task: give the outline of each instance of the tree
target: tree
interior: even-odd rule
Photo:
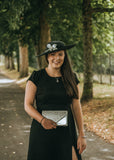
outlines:
[[[92,54],[92,14],[94,13],[101,12],[99,13],[108,12],[113,12],[114,10],[113,8],[104,8],[106,7],[101,4],[99,6],[99,1],[95,1],[91,2],[91,0],[83,0],[83,33],[84,39],[83,37],[84,43],[83,41],[84,45],[84,84],[83,91],[82,100],[88,100],[93,98],[93,78],[92,69],[93,65]],[[93,4],[93,8],[92,6]]]
[[[51,39],[51,37],[53,41],[55,37],[55,34],[57,38],[55,39],[60,39],[68,43],[74,42],[74,38],[70,38],[75,36],[79,33],[75,34],[72,29],[75,29],[76,27],[74,24],[75,20],[76,22],[77,16],[75,19],[75,13],[77,13],[79,12],[75,9],[72,10],[73,7],[77,5],[76,1],[72,0],[72,2],[67,1],[67,3],[63,0],[61,1],[61,5],[58,1],[54,0],[54,1],[47,0],[49,1],[32,1],[30,0],[29,2],[31,7],[24,13],[23,21],[24,24],[25,22],[29,29],[28,28],[29,35],[29,39],[32,39],[35,49],[36,55],[37,55],[44,51],[46,45]],[[41,57],[39,58],[38,59],[38,67],[39,69],[46,66],[47,64],[45,60],[45,57]],[[80,27],[77,24],[78,28]],[[64,6],[64,11],[63,9]],[[68,11],[69,8],[69,13]],[[56,24],[58,23],[59,25]],[[69,37],[69,38],[65,38],[68,37]],[[50,32],[51,30],[51,34]],[[70,30],[70,34],[69,32]]]
[[[23,32],[25,32],[26,28],[26,26],[22,33],[21,30],[23,26],[21,16],[22,18],[23,12],[27,9],[29,8],[27,8],[29,5],[28,0],[20,1],[9,1],[3,0],[5,1],[1,2],[1,12],[2,16],[0,20],[1,22],[2,20],[2,25],[4,21],[4,26],[3,26],[5,29],[2,28],[2,30],[4,33],[2,33],[2,39],[1,39],[3,42],[3,36],[4,34],[6,35],[5,31],[6,32],[7,31],[10,38],[9,38],[7,43],[10,43],[10,47],[12,42],[13,41],[10,41],[12,37],[18,38],[16,39],[20,42],[19,43],[22,47],[23,49],[23,43],[26,47],[26,42],[24,41],[25,35],[24,36]],[[25,58],[27,58],[27,56],[24,57],[24,59],[23,61],[22,58],[23,56],[21,54],[23,53],[21,47],[20,48],[20,52],[21,50],[20,54],[21,56],[20,61],[21,66],[20,69],[21,67],[20,73],[20,77],[26,76],[28,75],[28,71],[27,60],[25,61]],[[10,51],[10,55],[12,55],[13,52]],[[22,59],[22,62],[27,62],[25,63],[21,63],[21,61]],[[26,69],[25,71],[25,67],[26,65]],[[8,27],[8,32],[7,30]],[[5,17],[5,21],[4,19]],[[23,55],[25,55],[24,53]],[[25,47],[24,48],[25,50]],[[27,49],[26,50],[27,52]]]
[[[38,49],[38,54],[36,55],[40,54],[45,50],[47,42],[51,41],[50,29],[49,25],[47,21],[47,15],[46,17],[48,6],[48,4],[44,1],[42,1],[42,11],[40,13],[39,22],[40,30],[39,34]],[[39,60],[39,68],[44,68],[47,64],[45,57],[41,57],[37,59]]]
[[[19,58],[20,66],[20,70],[19,68],[20,73],[20,77],[26,77],[28,74],[28,46],[26,45],[21,46],[23,45],[21,44],[19,44],[19,51],[20,57],[19,55],[20,59]],[[20,42],[19,41],[19,43],[20,43]]]
[[[61,4],[58,0],[49,0],[45,1],[37,0],[31,1],[33,0],[15,1],[11,0],[9,2],[5,0],[3,4],[9,7],[2,8],[2,12],[4,12],[7,18],[7,21],[9,25],[9,30],[14,32],[21,46],[26,46],[32,42],[34,46],[36,55],[37,55],[44,51],[46,43],[51,40],[56,40],[58,39],[70,44],[71,43],[76,43],[76,48],[72,49],[70,57],[74,68],[76,64],[82,72],[84,68],[84,83],[83,93],[82,100],[90,100],[93,96],[93,54],[96,55],[95,50],[97,51],[100,49],[99,53],[102,54],[102,52],[105,54],[102,48],[106,50],[108,48],[103,43],[106,43],[107,39],[105,38],[104,42],[100,44],[99,36],[101,33],[100,29],[107,32],[103,27],[102,29],[102,22],[98,23],[98,30],[95,31],[96,28],[94,24],[95,20],[101,21],[103,19],[100,15],[105,12],[109,13],[114,11],[111,7],[112,3],[111,1],[103,0],[104,1],[98,0],[99,1],[93,0],[94,1],[89,0],[85,0],[81,1],[75,0],[67,1],[69,0],[61,0]],[[38,63],[39,69],[46,65],[44,57],[41,57],[37,59]],[[84,66],[83,68],[82,64],[84,59]],[[104,32],[103,34],[104,38],[105,36]],[[108,49],[107,53],[110,53]],[[82,13],[83,10],[83,15]],[[107,20],[107,15],[106,18]],[[83,19],[83,24],[82,22]],[[83,33],[82,31],[83,28]],[[83,39],[83,44],[82,42]],[[84,57],[83,55],[84,52]]]

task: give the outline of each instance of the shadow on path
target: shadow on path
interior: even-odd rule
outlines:
[[[3,160],[26,160],[29,138],[29,133],[31,121],[31,119],[26,113],[24,110],[24,90],[23,90],[17,85],[16,84],[14,80],[9,79],[2,74],[0,74],[0,159]],[[86,151],[82,154],[83,160],[114,160],[114,145],[107,143],[101,139],[97,136],[90,132],[86,132],[87,140],[87,147]]]

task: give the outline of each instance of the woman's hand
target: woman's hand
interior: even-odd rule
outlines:
[[[79,154],[81,154],[86,148],[86,139],[79,135],[77,142],[77,149],[79,149]]]
[[[42,120],[41,126],[42,125],[44,129],[56,129],[57,124],[53,121],[49,119],[45,118]]]

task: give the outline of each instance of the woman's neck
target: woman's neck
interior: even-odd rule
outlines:
[[[49,66],[45,68],[47,72],[50,76],[58,77],[62,75],[61,74],[60,68],[56,69]]]

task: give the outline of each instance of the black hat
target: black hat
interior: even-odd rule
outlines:
[[[53,52],[57,52],[57,51],[69,49],[75,46],[76,44],[69,45],[65,45],[65,43],[61,41],[52,41],[48,43],[46,47],[46,50],[42,53],[39,55],[37,55],[37,57],[48,54]]]

